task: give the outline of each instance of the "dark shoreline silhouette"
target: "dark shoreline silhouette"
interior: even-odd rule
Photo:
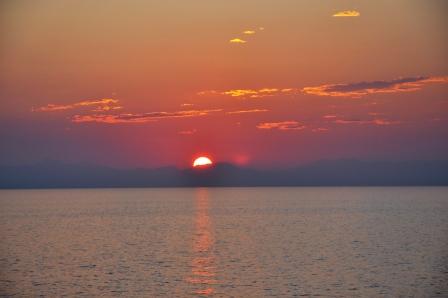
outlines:
[[[159,187],[188,187],[213,186],[232,187],[255,186],[443,186],[448,185],[448,161],[409,161],[399,162],[377,161],[339,160],[327,160],[287,169],[263,170],[241,167],[226,163],[218,163],[210,167],[181,169],[169,167],[150,169],[139,168],[135,169],[120,169],[88,164],[70,164],[54,161],[45,161],[33,165],[15,166],[0,166],[0,188],[5,189],[62,188]]]

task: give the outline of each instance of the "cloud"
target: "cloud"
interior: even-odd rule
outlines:
[[[373,117],[370,119],[356,119],[358,118],[347,119],[339,118],[339,116],[330,114],[331,115],[325,115],[321,118],[328,120],[324,122],[330,123],[341,124],[366,125],[380,125],[378,126],[387,125],[394,125],[402,123],[401,121],[393,120],[388,120],[384,118],[378,118],[379,116],[384,115],[383,113],[371,112],[369,112],[368,115]]]
[[[247,40],[237,37],[229,40],[230,43],[243,44],[247,43]],[[249,39],[249,36],[252,36],[256,34],[257,33],[256,29],[249,29],[241,32],[241,34],[246,35]],[[259,27],[258,29],[259,31],[263,31],[264,29],[264,27]]]
[[[222,109],[215,109],[211,110],[190,110],[186,111],[164,112],[134,113],[126,113],[114,115],[112,114],[105,114],[83,115],[74,115],[71,120],[75,123],[93,122],[114,124],[121,123],[143,123],[156,121],[162,119],[175,118],[179,118],[196,117],[209,115],[210,113],[222,111]]]
[[[84,107],[95,106],[94,111],[107,111],[112,110],[121,109],[122,107],[118,105],[119,100],[106,98],[107,99],[93,100],[88,100],[77,102],[72,104],[64,105],[52,104],[48,104],[44,106],[36,108],[32,108],[32,112],[50,112],[68,110]]]
[[[77,123],[95,122],[100,123],[116,124],[121,123],[144,123],[156,120],[145,118],[134,118],[132,114],[121,114],[117,115],[103,114],[95,114],[93,115],[74,115],[71,119],[72,122]]]
[[[239,38],[235,38],[228,41],[231,43],[233,43],[242,44],[246,43],[248,42],[244,40]]]
[[[196,133],[198,131],[195,129],[191,129],[193,130],[189,130],[179,131],[178,134],[183,135],[191,135]]]
[[[276,88],[263,88],[259,89],[233,89],[225,91],[221,91],[211,90],[198,92],[198,95],[202,96],[211,95],[223,95],[232,97],[245,98],[259,98],[271,96],[286,95],[291,95],[298,94],[299,90],[295,88],[282,88],[284,89]]]
[[[206,91],[201,91],[197,92],[197,95],[202,96],[208,96],[217,95],[221,94],[221,93],[215,90],[204,90]]]
[[[400,124],[402,122],[398,121],[394,121],[385,119],[375,119],[369,120],[351,119],[347,120],[345,119],[338,119],[334,121],[334,123],[339,124],[347,124],[366,125],[374,125],[383,126]]]
[[[48,105],[36,108],[32,108],[32,111],[35,112],[47,112],[60,111],[72,109],[75,107],[72,105],[62,105],[50,104],[46,104]]]
[[[302,92],[306,94],[321,96],[342,97],[346,97],[359,98],[370,94],[385,93],[414,92],[422,89],[425,85],[438,83],[440,84],[444,84],[448,83],[448,76],[443,77],[411,77],[389,80],[362,82],[343,84],[327,84],[314,87],[306,87],[302,89]]]
[[[209,114],[209,113],[222,111],[222,109],[211,109],[207,110],[187,110],[172,112],[153,112],[141,114],[139,114],[145,117],[149,117],[154,119],[171,118],[178,118],[193,117],[204,116]]]
[[[101,99],[99,100],[90,100],[82,101],[67,105],[48,104],[44,106],[32,109],[33,112],[50,112],[76,109],[84,107],[95,107],[89,112],[93,112],[90,114],[76,114],[71,117],[71,121],[75,123],[95,122],[100,123],[108,123],[112,124],[121,123],[142,123],[151,122],[167,118],[181,118],[205,116],[213,112],[218,112],[223,110],[221,109],[195,110],[183,110],[171,112],[158,112],[136,113],[122,113],[118,114],[110,113],[123,108],[122,106],[118,105],[119,101],[115,99]],[[185,103],[185,104],[180,105],[185,107],[194,105]]]
[[[194,104],[190,103],[184,103],[180,105],[183,107],[187,107],[194,106]]]
[[[237,97],[252,96],[256,95],[258,93],[256,90],[246,89],[235,89],[233,90],[225,91],[220,94],[228,95],[232,97]]]
[[[355,10],[347,10],[345,11],[341,11],[334,14],[333,13],[333,17],[358,17],[360,16],[360,12]]]
[[[102,106],[99,106],[97,107],[93,110],[91,111],[96,112],[102,112],[116,110],[123,109],[123,107],[121,106],[111,106],[106,105]]]
[[[112,104],[116,104],[120,101],[119,100],[113,99],[102,99],[98,100],[92,100],[82,101],[75,104],[77,106],[88,106],[97,105]]]
[[[316,132],[320,133],[327,132],[330,130],[328,128],[324,128],[318,127],[320,128],[316,128],[312,129],[312,132]]]
[[[256,90],[250,89],[237,89],[225,91],[220,94],[227,95],[228,95],[232,97],[240,97],[259,98],[278,95],[291,94],[296,89],[290,88],[285,89],[273,88],[264,88]]]
[[[393,121],[385,119],[373,119],[375,120],[371,120],[371,124],[383,126],[384,125],[394,125],[399,124],[402,122],[400,121]]]
[[[237,114],[254,113],[267,112],[270,110],[266,109],[251,109],[249,110],[240,110],[227,112],[226,114]]]
[[[260,98],[272,96],[296,95],[302,93],[311,95],[337,97],[344,97],[359,98],[370,94],[387,93],[412,92],[417,91],[430,84],[444,84],[448,83],[448,76],[443,76],[439,77],[410,77],[391,80],[385,80],[361,82],[341,84],[327,84],[311,87],[305,87],[301,89],[295,88],[272,88],[250,89],[232,89],[223,91],[213,90],[200,91],[197,94],[201,96],[210,96],[223,95],[238,98]]]
[[[291,130],[301,130],[307,127],[303,125],[296,121],[292,121],[272,122],[267,122],[261,123],[256,126],[259,129],[266,129]]]

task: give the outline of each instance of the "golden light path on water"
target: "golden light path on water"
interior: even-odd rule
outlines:
[[[216,275],[215,258],[213,254],[214,237],[212,223],[209,214],[209,194],[207,189],[203,188],[199,188],[195,195],[195,206],[196,210],[195,221],[195,232],[193,236],[193,258],[191,264],[191,276],[187,277],[187,282],[191,283],[194,287],[194,294],[205,296],[212,295],[215,291],[214,285],[217,284]]]

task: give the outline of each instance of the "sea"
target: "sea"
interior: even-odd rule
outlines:
[[[125,189],[0,190],[0,297],[302,297],[448,297],[448,187],[259,187],[255,188],[173,188]]]

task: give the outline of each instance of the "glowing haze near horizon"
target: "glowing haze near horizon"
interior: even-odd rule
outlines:
[[[0,5],[0,116],[0,163],[5,164],[27,164],[47,159],[128,167],[189,166],[194,156],[205,154],[218,161],[258,167],[272,167],[296,165],[316,160],[346,158],[376,160],[446,159],[448,150],[448,36],[446,16],[448,5],[443,1],[255,1],[112,1],[3,1]]]

